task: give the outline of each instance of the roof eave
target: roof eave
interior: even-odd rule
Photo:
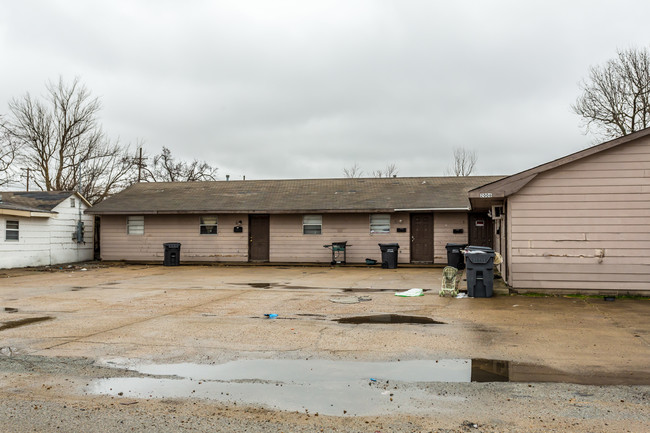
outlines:
[[[0,215],[14,216],[19,217],[25,217],[29,218],[33,217],[38,218],[49,218],[57,214],[56,212],[33,211],[31,210],[9,209],[0,209]]]
[[[207,214],[211,213],[222,214],[303,214],[310,213],[314,214],[321,213],[391,213],[396,212],[409,211],[404,209],[380,208],[367,208],[363,209],[282,209],[264,210],[230,209],[190,210],[140,210],[116,211],[86,210],[85,213],[96,215],[168,215],[193,214]],[[437,210],[468,210],[468,208],[429,208],[425,209],[415,209],[410,211]]]
[[[496,198],[503,198],[516,193],[539,174],[601,152],[608,150],[612,148],[650,135],[650,127],[640,131],[602,143],[540,165],[479,187],[469,190],[468,195],[469,199],[476,198],[486,198],[483,194],[493,194],[489,197]]]

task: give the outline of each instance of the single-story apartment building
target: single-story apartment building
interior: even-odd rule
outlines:
[[[181,242],[181,261],[248,262],[329,262],[332,257],[322,245],[348,241],[347,263],[363,263],[366,258],[380,259],[379,243],[400,243],[398,263],[446,264],[446,244],[450,242],[490,246],[504,257],[499,269],[508,286],[520,291],[650,294],[650,132],[650,128],[606,142],[507,177],[496,176],[286,180],[137,184],[86,211],[101,218],[101,259],[109,260],[163,261],[164,242]]]
[[[9,268],[48,265],[93,260],[93,217],[84,213],[91,205],[77,192],[41,191],[0,192],[0,226],[4,231],[0,244],[0,268]]]
[[[363,263],[368,258],[381,261],[380,243],[399,243],[398,263],[443,264],[447,263],[446,244],[450,242],[492,246],[492,225],[486,211],[473,212],[468,198],[468,190],[503,178],[500,176],[470,176],[466,177],[428,177],[354,178],[291,180],[247,180],[179,183],[138,183],[92,207],[87,213],[100,216],[101,260],[152,261],[162,262],[164,257],[163,243],[181,243],[181,262],[232,262],[327,263],[331,261],[331,251],[323,247],[334,242],[347,242],[347,263]]]
[[[469,192],[472,210],[489,212],[494,221],[495,241],[494,247],[502,253],[504,260],[501,271],[508,285],[515,289],[534,291],[650,294],[650,128],[585,149],[567,156],[476,188]]]

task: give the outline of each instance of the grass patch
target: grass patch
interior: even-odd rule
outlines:
[[[519,293],[518,296],[531,297],[545,298],[548,297],[555,297],[555,295],[546,293],[531,292],[528,292],[524,293]]]
[[[606,296],[613,296],[617,299],[624,300],[650,300],[650,297],[646,296],[624,294],[626,295],[597,295],[575,294],[566,294],[562,296],[566,298],[589,299],[601,299]]]

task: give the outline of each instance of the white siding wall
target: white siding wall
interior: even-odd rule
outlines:
[[[72,234],[75,230],[78,217],[78,208],[71,208],[69,199],[66,199],[53,210],[58,213],[49,218],[34,217],[30,218],[9,216],[5,215],[0,216],[0,268],[8,268],[49,265],[90,260],[93,258],[93,216],[82,215],[82,219],[85,223],[85,244],[78,244],[72,240]],[[7,241],[5,238],[6,220],[19,221],[19,241]],[[76,199],[76,205],[79,206],[80,200]],[[86,207],[82,204],[82,212]]]
[[[50,242],[50,263],[53,264],[85,261],[93,259],[94,249],[93,243],[94,239],[93,235],[94,229],[94,216],[83,213],[87,206],[76,197],[74,208],[70,207],[70,199],[66,199],[53,209],[57,213],[56,217],[49,219]],[[75,231],[77,222],[79,219],[79,206],[81,206],[81,219],[84,223],[84,243],[78,243],[72,239],[72,235]]]
[[[650,291],[650,139],[646,138],[640,141],[625,144],[540,175],[508,200],[508,240],[511,262],[509,283],[516,289],[539,289],[583,291],[595,290],[627,292]]]

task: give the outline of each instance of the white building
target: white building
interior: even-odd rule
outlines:
[[[30,191],[28,192],[0,192],[0,264],[0,268],[10,268],[48,265],[93,260],[93,215],[84,215],[84,211],[91,205],[77,192]],[[78,243],[79,222],[83,223],[82,235]]]

